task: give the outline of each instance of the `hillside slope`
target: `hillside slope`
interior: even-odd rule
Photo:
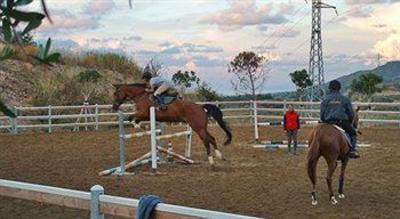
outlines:
[[[84,67],[78,66],[58,64],[51,67],[44,65],[34,65],[28,62],[17,60],[7,60],[0,63],[0,94],[2,99],[9,105],[32,105],[32,94],[40,92],[44,80],[46,83],[50,83],[61,80],[56,77],[62,77],[66,79],[71,79],[80,72],[89,69]],[[112,93],[113,89],[112,84],[117,83],[133,83],[135,76],[130,77],[115,71],[104,69],[100,69],[94,68],[103,74],[105,82],[101,92],[106,94],[108,93]],[[77,98],[77,102],[82,103],[79,95]],[[54,99],[58,99],[61,97],[54,97]],[[50,102],[47,104],[55,104]]]
[[[371,72],[380,76],[383,78],[383,82],[385,85],[392,84],[396,84],[400,83],[400,61],[394,61],[386,63],[386,64],[376,68],[369,70],[358,71],[348,75],[340,77],[336,80],[339,80],[342,84],[342,86],[346,89],[350,87],[351,83],[353,80],[358,78],[362,75]]]

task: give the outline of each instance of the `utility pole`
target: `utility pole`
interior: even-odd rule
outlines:
[[[326,8],[330,8],[335,10],[336,14],[338,14],[335,6],[334,6],[321,2],[321,0],[312,0],[312,12],[311,41],[311,45],[309,61],[309,75],[312,80],[313,84],[310,89],[308,97],[310,101],[316,100],[320,100],[324,94],[323,84],[325,84],[324,73],[323,53],[322,46],[322,40],[321,13],[321,9]]]

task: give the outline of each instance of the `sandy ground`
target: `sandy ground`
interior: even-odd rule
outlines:
[[[318,168],[318,187],[319,206],[311,206],[310,192],[311,186],[306,175],[305,165],[306,151],[302,150],[298,156],[288,155],[284,149],[276,150],[256,149],[252,148],[253,129],[249,126],[233,126],[234,138],[233,144],[222,149],[228,161],[217,161],[217,169],[211,170],[207,162],[204,149],[196,135],[193,145],[193,158],[201,163],[190,166],[178,164],[163,164],[159,170],[165,174],[157,176],[148,176],[149,166],[134,169],[136,175],[122,178],[114,177],[98,177],[97,172],[118,165],[119,158],[117,130],[72,133],[64,132],[49,134],[0,135],[0,178],[88,191],[93,184],[100,184],[105,187],[107,194],[137,198],[145,194],[154,194],[160,196],[163,202],[182,205],[270,218],[400,218],[400,151],[398,147],[400,129],[391,129],[373,128],[363,130],[362,142],[371,143],[373,147],[361,149],[362,159],[350,161],[348,168],[345,189],[346,198],[335,207],[330,204],[325,180],[326,164],[321,158]],[[89,213],[26,201],[0,197],[0,218],[87,218]],[[143,138],[128,142],[129,159],[133,160],[149,150],[148,138]],[[284,140],[284,134],[279,127],[261,129],[262,139]],[[215,126],[210,129],[215,134],[219,142],[223,142],[223,133]],[[183,151],[183,139],[173,141],[175,151]],[[310,130],[306,128],[299,133],[303,140]],[[337,185],[338,169],[335,174],[335,188]]]

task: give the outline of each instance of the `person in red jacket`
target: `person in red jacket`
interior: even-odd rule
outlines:
[[[293,140],[294,151],[293,155],[296,155],[297,145],[297,132],[300,128],[300,124],[299,115],[294,109],[293,105],[289,104],[288,109],[284,116],[283,121],[284,130],[287,132],[288,140],[288,152],[290,155],[291,151],[291,144]]]

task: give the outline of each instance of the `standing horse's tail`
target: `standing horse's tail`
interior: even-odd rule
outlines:
[[[309,141],[309,149],[307,157],[308,162],[307,163],[307,170],[309,178],[313,185],[315,185],[316,181],[316,171],[317,163],[320,155],[319,148],[320,150],[320,145],[318,137],[320,132],[320,128],[317,127],[317,128],[313,130],[310,136]]]
[[[227,123],[223,120],[223,114],[221,110],[216,105],[208,104],[204,104],[203,107],[206,111],[208,116],[211,116],[219,125],[224,131],[226,133],[226,137],[227,137],[225,142],[224,145],[227,145],[231,143],[232,139],[232,135],[231,130]]]

